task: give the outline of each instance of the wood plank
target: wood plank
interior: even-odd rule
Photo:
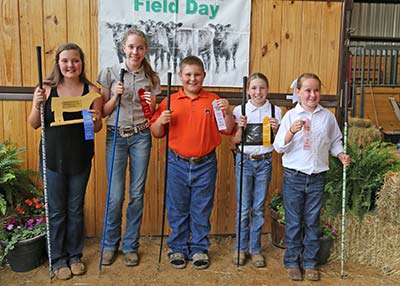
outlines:
[[[20,28],[18,20],[19,16],[18,2],[11,0],[1,0],[0,3],[1,22],[0,27],[0,54],[2,55],[0,58],[0,85],[11,85],[20,86],[22,83],[21,68],[22,70],[20,43],[20,39],[19,34]],[[3,111],[1,115],[3,122],[3,140],[6,140],[17,143],[17,147],[26,147],[26,126],[25,103],[24,101],[3,101]],[[27,168],[27,155],[25,151],[21,156],[23,160],[23,167]]]
[[[320,54],[321,21],[322,13],[322,4],[319,2],[311,2],[305,1],[304,3],[303,1],[302,19],[301,40],[300,73],[309,72],[313,72],[318,74],[319,70]]]
[[[67,11],[66,0],[43,0],[44,29],[44,74],[48,76],[53,69],[56,51],[59,46],[67,41]]]
[[[94,83],[96,83],[98,72],[99,59],[98,54],[98,16],[97,18],[98,12],[98,1],[90,1],[90,38],[91,44],[90,59],[88,56],[86,60],[90,60],[90,72],[88,69],[88,73],[87,75],[90,80]]]
[[[229,136],[222,136],[222,143],[217,149],[218,170],[215,194],[214,197],[214,206],[211,218],[212,227],[211,234],[226,233],[235,233],[235,223],[236,201],[236,182],[233,157],[230,150],[232,146]]]
[[[321,46],[320,51],[320,57],[318,73],[323,84],[324,93],[337,94],[338,69],[339,59],[340,39],[342,3],[333,3],[327,2],[322,4],[321,30],[320,43]]]
[[[40,159],[39,154],[39,147],[41,135],[41,129],[39,128],[35,130],[27,123],[27,157],[27,165],[28,169],[39,171],[39,163]],[[32,103],[30,102],[26,102],[25,111],[26,109],[25,113],[27,116],[30,114]],[[39,181],[38,179],[37,184]]]
[[[4,121],[3,116],[0,116],[0,142],[3,142],[5,140],[4,137]],[[3,101],[0,101],[0,114],[2,115],[4,114],[3,109]]]
[[[393,89],[389,88],[384,92],[379,93],[375,91],[375,88],[372,89],[373,93],[370,88],[366,88],[364,98],[364,118],[367,118],[371,120],[372,124],[377,126],[382,127],[384,132],[390,131],[400,131],[400,123],[390,102],[389,99],[391,97],[395,98],[400,103],[400,92],[391,93],[387,92]],[[356,104],[360,107],[360,96],[357,96]],[[355,116],[359,116],[359,111],[358,109]],[[377,89],[382,91],[382,88],[377,88]]]
[[[93,51],[91,40],[91,34],[92,30],[91,25],[90,0],[67,0],[67,41],[75,43],[80,46],[84,53],[85,57],[85,71],[90,79],[91,77],[91,64],[90,62],[92,49]]]
[[[249,71],[250,73],[261,70],[262,47],[263,47],[262,39],[261,34],[263,26],[263,9],[265,0],[252,0],[251,17],[251,21],[250,44],[250,56]]]
[[[147,175],[145,197],[144,204],[143,223],[143,227],[142,229],[144,233],[150,233],[159,234],[161,231],[161,222],[163,189],[163,183],[161,187],[161,182],[158,178],[159,172],[158,164],[161,156],[165,156],[165,152],[159,152],[158,148],[160,141],[154,138],[152,141],[152,146],[149,165]]]
[[[88,76],[91,66],[88,62],[88,59],[92,59],[90,53],[92,49],[91,47],[90,26],[91,15],[90,14],[90,4],[89,0],[67,0],[66,5],[68,13],[67,14],[67,41],[77,44],[82,50],[85,56],[84,63],[85,61],[85,71]],[[92,237],[96,235],[96,212],[95,208],[96,204],[95,187],[95,175],[96,167],[93,163],[91,174],[86,191],[84,208],[85,214],[85,234]]]
[[[19,31],[20,29],[18,20],[19,16],[18,7],[18,2],[14,0],[0,0],[0,16],[1,14],[0,31],[0,85],[21,85],[21,72],[20,43]]]
[[[372,92],[375,94],[396,94],[400,93],[400,87],[385,87],[373,86],[372,88]],[[371,87],[369,86],[365,86],[364,89],[365,92],[371,92]],[[361,90],[360,86],[356,88],[356,93],[359,94],[360,94]]]
[[[106,199],[107,197],[108,185],[106,169],[107,168],[106,161],[106,121],[107,120],[103,119],[103,129],[95,135],[95,154],[94,167],[93,171],[95,176],[94,180],[95,182],[95,203],[96,201],[95,212],[96,221],[95,223],[96,235],[101,237],[103,229],[103,220],[105,212]]]
[[[279,92],[287,92],[288,94],[292,94],[292,90],[290,86],[294,79],[298,78],[300,74],[300,62],[299,60],[301,56],[300,52],[301,36],[301,17],[298,16],[302,14],[302,9],[303,7],[302,2],[294,1],[283,1],[282,16],[281,51],[281,65],[279,70],[280,74],[279,87]]]
[[[263,48],[265,48],[265,55],[261,57],[261,66],[259,71],[265,74],[269,80],[270,84],[269,92],[275,92],[279,90],[279,77],[280,73],[278,71],[281,67],[281,41],[282,17],[282,1],[265,1],[264,4],[263,21],[261,29],[262,41]]]
[[[38,66],[37,61],[36,46],[43,46],[43,19],[42,0],[19,0],[19,9],[20,15],[19,19],[20,23],[20,34],[22,39],[24,39],[24,45],[26,48],[21,49],[22,67],[22,86],[34,86],[38,84]],[[30,169],[39,171],[39,154],[40,128],[35,130],[27,124],[27,167]],[[27,101],[26,104],[24,113],[28,116],[30,113],[32,103]],[[44,52],[42,48],[42,57]],[[36,183],[40,183],[38,179]]]
[[[26,102],[24,101],[4,101],[3,103],[4,113],[3,111],[4,140],[16,143],[18,147],[27,148],[27,130],[27,117],[25,108]],[[27,160],[28,156],[26,152],[20,155],[23,160],[22,166],[27,169]]]
[[[19,0],[20,22],[20,34],[22,39],[24,39],[24,47],[21,51],[22,64],[22,70],[23,86],[36,86],[38,83],[38,68],[36,52],[36,46],[43,46],[43,19],[42,0]],[[43,56],[43,49],[42,51],[42,58]]]

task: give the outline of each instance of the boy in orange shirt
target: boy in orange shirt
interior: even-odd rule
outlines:
[[[231,134],[235,124],[228,100],[220,99],[218,95],[205,91],[202,86],[206,74],[201,60],[194,56],[189,56],[181,61],[179,77],[183,85],[177,93],[171,95],[170,104],[170,110],[167,110],[167,99],[162,101],[150,122],[150,130],[154,137],[159,138],[165,136],[165,126],[169,123],[169,139],[168,170],[166,204],[168,221],[172,230],[168,238],[168,245],[172,251],[168,255],[171,266],[178,269],[186,268],[186,260],[192,260],[194,269],[206,269],[209,264],[208,251],[209,245],[208,234],[211,228],[210,219],[213,206],[216,176],[217,172],[217,163],[215,149],[221,142],[220,133]],[[222,127],[218,128],[215,115],[222,110],[224,115]]]

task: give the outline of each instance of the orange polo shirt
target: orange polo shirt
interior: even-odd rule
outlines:
[[[169,147],[182,156],[187,157],[200,157],[209,153],[221,143],[220,132],[218,129],[212,105],[212,103],[215,99],[219,99],[219,96],[201,89],[200,93],[193,99],[185,95],[182,87],[178,92],[171,95],[170,100],[170,110],[172,110],[172,118],[169,127]],[[164,98],[160,104],[157,110],[150,121],[150,125],[156,121],[163,111],[167,109],[167,98]]]

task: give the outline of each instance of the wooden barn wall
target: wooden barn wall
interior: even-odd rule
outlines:
[[[326,94],[336,94],[341,16],[341,3],[336,1],[288,1],[252,0],[252,8],[250,58],[250,72],[257,71],[265,73],[270,80],[270,92],[291,93],[290,84],[301,72],[314,72],[319,74],[323,83],[322,92]],[[37,82],[36,53],[35,46],[42,45],[45,76],[49,73],[54,63],[55,49],[64,42],[75,42],[82,47],[86,55],[87,75],[95,83],[98,70],[98,0],[0,0],[0,55],[0,86],[34,86]],[[0,142],[7,140],[17,143],[19,147],[26,147],[24,167],[38,169],[39,160],[38,155],[40,132],[29,127],[27,123],[27,119],[31,106],[31,101],[2,100],[0,104]],[[235,180],[232,155],[229,149],[229,140],[225,137],[222,144],[217,150],[219,165],[214,211],[212,217],[212,233],[217,234],[235,233]],[[95,137],[95,155],[92,172],[86,196],[85,207],[86,232],[88,236],[101,236],[107,188],[105,153],[105,129]],[[160,233],[163,196],[165,140],[153,140],[153,144],[145,197],[145,205],[142,228],[142,234],[156,235]],[[274,171],[268,199],[272,191],[281,187],[281,158],[274,153]],[[270,227],[268,210],[266,212],[266,223],[263,231],[269,232]],[[216,88],[215,92],[228,90]]]

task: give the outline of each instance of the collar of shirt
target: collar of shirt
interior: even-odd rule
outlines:
[[[300,103],[297,103],[295,107],[295,109],[298,114],[305,113],[315,113],[321,111],[323,108],[319,103],[316,108],[313,112],[310,112],[306,110],[302,107]]]
[[[255,111],[259,109],[266,111],[268,111],[271,107],[271,105],[268,100],[264,103],[264,105],[259,107],[254,105],[250,100],[247,103],[248,108],[247,109],[251,112]]]
[[[202,87],[199,93],[196,97],[192,99],[186,95],[182,87],[180,89],[179,87],[178,94],[177,98],[179,99],[183,99],[188,98],[192,100],[194,100],[200,97],[208,97],[207,94],[208,94]]]
[[[135,73],[140,74],[138,73],[143,73],[144,71],[143,65],[140,66],[139,69],[133,71],[129,71],[128,67],[125,60],[123,61],[125,62],[120,63],[120,69],[124,69],[125,71],[126,72],[131,73]]]

